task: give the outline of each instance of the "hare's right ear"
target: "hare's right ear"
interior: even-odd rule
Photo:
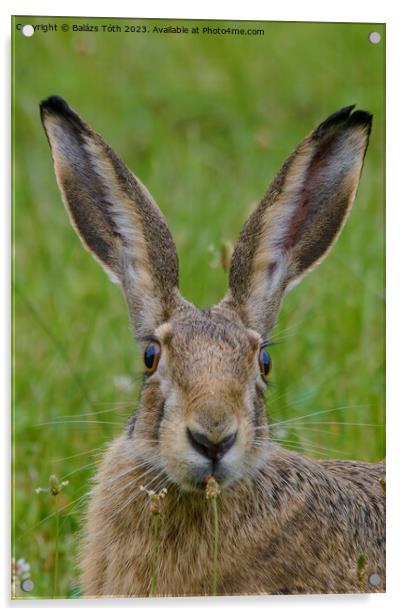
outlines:
[[[322,260],[338,237],[354,199],[358,185],[371,126],[371,115],[363,110],[352,113],[353,105],[342,109],[329,117],[300,144],[286,162],[259,205],[246,222],[234,251],[231,263],[229,292],[219,306],[237,313],[245,325],[254,329],[264,336],[272,329],[284,292],[298,281]]]
[[[137,178],[131,173],[108,145],[59,97],[52,96],[40,104],[42,122],[51,147],[57,181],[66,207],[76,231],[85,245],[122,289],[127,301],[135,335],[139,338],[152,334],[156,327],[169,318],[182,302],[178,289],[178,258],[173,240],[163,216],[149,193]]]

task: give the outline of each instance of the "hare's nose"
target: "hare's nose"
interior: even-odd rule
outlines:
[[[233,445],[236,439],[237,432],[231,433],[219,442],[212,442],[206,435],[199,432],[192,431],[187,427],[187,435],[190,442],[194,449],[204,456],[214,461],[219,461]]]

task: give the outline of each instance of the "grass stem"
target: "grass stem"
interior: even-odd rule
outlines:
[[[217,499],[220,493],[220,488],[214,477],[211,476],[206,479],[206,499],[211,501],[213,528],[213,544],[212,567],[212,596],[218,596],[219,580],[219,535],[220,531],[219,526],[219,521],[218,504]]]
[[[157,592],[158,570],[158,557],[159,537],[161,518],[161,503],[167,494],[167,490],[165,487],[157,493],[152,490],[147,490],[144,486],[140,486],[140,490],[145,492],[149,498],[149,510],[151,514],[152,523],[151,552],[151,571],[150,590],[149,597],[155,597]]]
[[[157,510],[152,516],[152,540],[151,563],[151,578],[150,597],[155,597],[157,589],[158,569],[158,550],[159,540],[160,518],[160,514]]]
[[[211,502],[213,517],[213,552],[212,575],[212,595],[217,597],[218,591],[219,569],[219,563],[218,559],[219,551],[219,524],[218,509],[217,498],[212,498]]]
[[[58,590],[59,556],[59,531],[60,513],[58,505],[58,499],[56,494],[55,499],[56,510],[55,515],[55,544],[54,567],[53,592],[53,598],[57,597]]]

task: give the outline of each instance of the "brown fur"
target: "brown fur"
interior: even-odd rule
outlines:
[[[357,111],[350,115],[352,107],[348,107],[335,114],[303,140],[287,160],[259,205],[246,222],[241,232],[231,264],[229,282],[230,290],[223,302],[241,315],[244,323],[263,334],[272,329],[285,289],[292,286],[324,258],[340,233],[355,196],[371,129],[371,116],[366,112]]]
[[[135,334],[144,352],[151,337],[160,344],[161,354],[156,372],[146,374],[137,408],[124,434],[110,445],[102,461],[91,494],[80,550],[83,592],[87,596],[149,596],[151,585],[152,518],[149,496],[141,487],[156,491],[167,487],[167,495],[161,502],[161,519],[158,546],[157,595],[209,595],[212,589],[213,537],[212,512],[204,491],[206,477],[213,474],[222,489],[218,499],[220,527],[219,594],[270,594],[372,592],[385,590],[385,529],[384,466],[350,461],[316,461],[278,447],[271,441],[264,399],[265,384],[258,361],[266,335],[273,326],[285,291],[325,256],[339,234],[355,196],[370,131],[371,115],[348,107],[329,117],[297,147],[244,227],[231,261],[229,293],[219,305],[201,312],[179,296],[178,265],[174,244],[162,215],[148,193],[112,151],[60,98],[52,97],[41,104],[42,117],[52,149],[58,183],[76,229],[86,245],[119,282],[128,304]],[[219,444],[230,440],[231,444],[218,459]],[[195,436],[212,445],[210,450],[201,448]],[[379,576],[379,583],[371,586],[372,574]],[[357,567],[364,554],[365,567]]]
[[[343,462],[333,467],[328,463],[313,461],[301,455],[271,447],[266,463],[254,477],[227,489],[220,498],[220,594],[349,593],[383,591],[385,586],[384,538],[384,496],[379,480],[384,472],[382,465],[362,464],[357,468],[354,462]],[[150,588],[151,525],[148,510],[148,497],[142,492],[133,500],[134,489],[145,480],[135,481],[136,474],[144,473],[143,467],[116,480],[118,475],[126,470],[133,454],[130,441],[125,435],[114,442],[102,464],[91,499],[80,565],[83,571],[82,583],[87,595],[132,596],[148,596]],[[212,533],[211,509],[203,494],[185,493],[170,485],[166,498],[163,502],[157,591],[159,595],[202,595],[211,593]],[[358,582],[357,561],[361,553],[365,554],[367,566],[363,587]],[[377,572],[382,581],[378,588],[368,585],[369,574]],[[127,507],[119,510],[115,498],[116,493],[119,505],[129,500]],[[124,489],[129,479],[135,483]]]

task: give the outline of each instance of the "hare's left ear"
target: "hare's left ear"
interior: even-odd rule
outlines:
[[[230,267],[229,292],[219,306],[236,312],[244,324],[265,335],[274,326],[276,317],[284,292],[299,280],[323,259],[339,235],[355,197],[370,133],[372,115],[365,111],[356,111],[352,114],[353,105],[342,109],[329,117],[300,144],[285,163],[260,204],[247,221],[236,244]]]

